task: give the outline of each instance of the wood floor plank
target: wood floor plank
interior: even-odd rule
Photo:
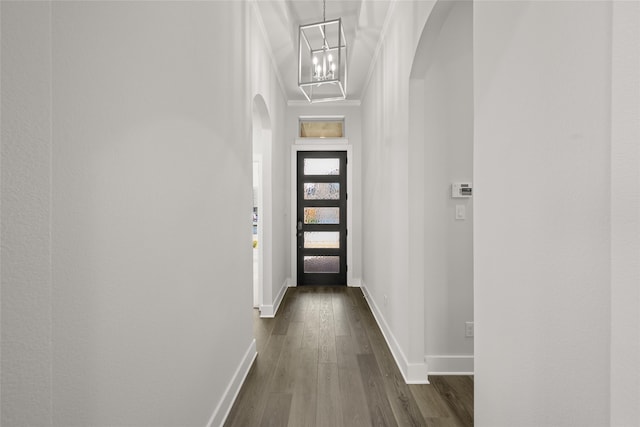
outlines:
[[[256,340],[256,347],[258,352],[261,352],[266,344],[271,335],[272,330],[275,323],[275,319],[271,318],[267,318],[263,319],[260,318],[260,313],[258,309],[254,309],[253,312],[254,319],[253,326],[254,336]]]
[[[335,363],[337,362],[334,324],[332,298],[330,294],[324,293],[320,299],[319,316],[319,363]]]
[[[318,339],[319,351],[319,363],[337,363],[336,351],[336,347],[335,336],[332,331],[328,330],[324,330],[320,332]]]
[[[292,396],[293,395],[286,393],[269,393],[263,415],[261,420],[260,427],[282,427],[288,425]]]
[[[315,395],[317,391],[318,371],[318,353],[313,349],[302,348],[298,354],[296,354],[292,368],[296,381],[294,387],[294,392],[309,395]]]
[[[306,315],[303,330],[303,348],[315,349],[317,353],[319,346],[319,327],[320,319],[319,306],[316,296],[307,294],[308,299],[306,303]]]
[[[316,419],[317,395],[315,391],[311,394],[305,394],[297,393],[293,395],[289,420],[288,427],[316,427]]]
[[[309,293],[306,292],[304,302],[305,300],[305,323],[310,323],[314,325],[317,325],[319,321],[320,309],[320,303],[318,295]]]
[[[302,339],[302,335],[286,335],[280,356],[275,367],[270,388],[272,392],[293,393],[296,378],[295,375],[294,363],[296,359],[296,355],[301,352]]]
[[[342,418],[342,403],[340,397],[339,377],[337,363],[318,363],[318,370],[317,402],[316,427],[338,427],[343,426]]]
[[[425,419],[430,418],[448,418],[452,416],[452,414],[448,407],[448,405],[437,390],[432,384],[411,384],[409,387]]]
[[[336,337],[336,342],[340,391],[341,398],[349,404],[343,405],[343,420],[345,426],[362,427],[367,427],[372,425],[370,417],[361,376],[357,360],[357,356],[353,342],[349,336]]]
[[[372,354],[359,354],[357,358],[363,384],[365,396],[367,400],[371,420],[373,426],[382,426],[389,427],[398,426],[386,393],[385,386],[374,355]]]
[[[288,329],[289,323],[289,319],[287,319],[283,317],[277,317],[276,320],[272,333],[272,334],[277,335],[286,335]]]
[[[365,299],[356,294],[356,298],[362,319],[367,324],[366,331],[376,360],[380,369],[387,394],[396,419],[400,426],[421,427],[426,423],[413,395],[405,382],[403,377],[397,366],[382,334],[378,326],[369,309]]]
[[[273,329],[272,334],[279,335],[286,335],[292,316],[293,312],[292,311],[295,304],[295,297],[292,297],[288,291],[284,297],[275,319],[275,324]]]
[[[302,346],[303,348],[314,349],[317,353],[319,346],[319,332],[317,327],[310,327],[305,324],[303,331]]]
[[[336,337],[340,336],[344,336],[351,335],[351,329],[349,325],[349,321],[347,311],[346,294],[342,292],[338,293],[333,293],[332,298],[334,325],[335,333]]]
[[[425,420],[408,386],[405,382],[387,346],[383,336],[379,331],[368,330],[369,339],[372,344],[372,349],[381,371],[383,380],[389,399],[392,408],[399,425],[404,426],[420,427],[425,425]]]
[[[251,427],[265,425],[281,425],[290,427],[343,426],[349,427],[380,426],[469,427],[473,425],[473,377],[465,376],[430,377],[432,385],[406,385],[393,357],[360,289],[343,287],[298,287],[288,289],[279,311],[274,319],[262,319],[254,310],[254,326],[258,355],[225,422],[225,426]]]
[[[354,337],[357,347],[358,353],[365,354],[372,352],[371,347],[366,330],[366,326],[363,322],[361,313],[357,303],[349,294],[349,303],[345,307],[346,310],[352,337]]]
[[[287,314],[291,321],[304,321],[305,317],[306,307],[306,302],[304,298],[298,292],[288,290],[286,294],[291,294],[292,298],[289,311]],[[292,289],[291,287],[287,289]]]
[[[425,420],[413,396],[404,380],[399,372],[388,376],[382,375],[393,411],[399,426],[423,427],[426,423]]]
[[[263,351],[258,354],[232,409],[231,409],[224,426],[241,427],[252,425],[259,425],[261,421],[261,417],[267,402],[266,398],[273,373],[281,352],[284,342],[284,336],[271,335]]]
[[[303,346],[295,356],[291,369],[293,370],[295,379],[289,424],[290,427],[315,427],[316,423],[318,364],[318,354],[317,347],[308,348]]]
[[[461,424],[454,418],[447,417],[441,418],[438,417],[434,418],[425,418],[426,423],[426,427],[461,427]]]
[[[446,376],[431,376],[430,381],[447,403],[450,410],[462,426],[473,426],[473,388],[469,389],[470,377]]]
[[[305,320],[307,308],[308,304],[307,305],[307,300],[303,294],[296,293],[297,299],[296,303],[293,308],[290,321],[295,322],[304,322]]]
[[[294,320],[290,321],[289,326],[287,332],[287,336],[297,336],[302,337],[304,332],[304,322],[300,321],[292,321]]]

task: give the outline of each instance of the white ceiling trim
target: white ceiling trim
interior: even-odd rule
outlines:
[[[390,24],[391,18],[394,13],[396,5],[398,0],[391,0],[380,34],[373,58],[370,65],[365,81],[362,88],[361,95],[364,98],[369,86],[378,61],[382,47],[386,37],[386,33]]]
[[[288,100],[287,104],[289,107],[293,107],[312,106],[316,107],[331,106],[360,106],[362,101],[353,99],[349,99],[347,100],[341,100],[322,102],[313,103],[313,104],[306,100]]]
[[[265,42],[268,46],[268,53],[271,60],[272,68],[276,76],[277,81],[284,99],[288,101],[288,97],[278,65],[273,53],[273,47],[265,27],[264,22],[257,3],[259,0],[250,0],[251,5],[254,13],[256,17],[260,31]]]

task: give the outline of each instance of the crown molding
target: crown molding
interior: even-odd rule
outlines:
[[[361,101],[353,99],[354,100],[344,100],[321,102],[311,103],[305,100],[288,100],[286,104],[290,107],[313,107],[334,106],[338,106],[353,107],[361,105]]]

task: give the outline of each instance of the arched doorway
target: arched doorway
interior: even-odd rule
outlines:
[[[453,183],[472,183],[473,175],[473,3],[438,1],[431,12],[420,39],[413,62],[409,86],[409,191],[412,196],[409,202],[409,219],[415,236],[419,236],[419,243],[413,246],[414,262],[410,263],[411,300],[424,300],[424,309],[413,317],[415,323],[424,322],[423,337],[414,337],[414,342],[422,342],[429,374],[471,374],[474,369],[473,308],[473,198],[453,196],[450,189]]]
[[[264,295],[271,292],[271,245],[272,239],[271,232],[271,158],[272,136],[270,116],[265,101],[261,95],[256,95],[253,100],[252,107],[252,147],[253,169],[253,286],[253,308],[260,308],[264,305],[264,301],[270,301],[270,295]]]

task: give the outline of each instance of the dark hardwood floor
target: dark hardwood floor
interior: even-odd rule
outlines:
[[[298,287],[288,289],[278,313],[274,319],[260,319],[256,310],[254,325],[258,354],[255,362],[224,425],[241,427],[260,426],[320,427],[393,426],[456,427],[473,425],[473,376],[430,376],[430,385],[406,385],[359,288],[333,287]]]

